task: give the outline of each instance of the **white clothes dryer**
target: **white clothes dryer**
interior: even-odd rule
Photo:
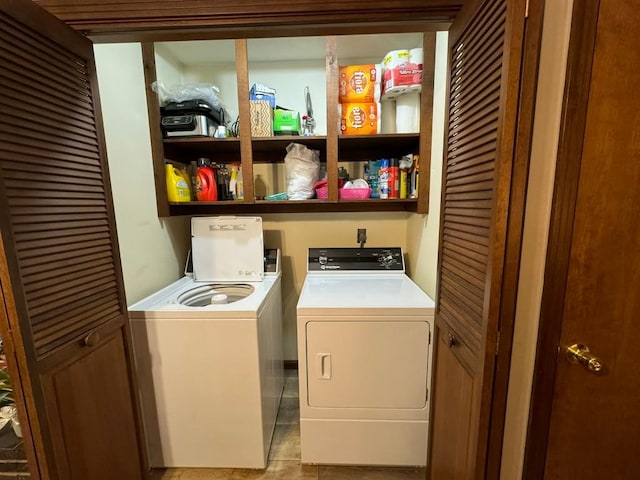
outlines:
[[[201,217],[192,219],[193,275],[181,279],[131,306],[129,310],[142,411],[151,467],[265,468],[284,382],[282,354],[282,314],[279,250],[263,250],[261,218],[257,217]]]
[[[402,250],[398,248],[309,248],[307,273],[297,306],[297,329],[299,369],[301,431],[301,459],[303,463],[364,465],[403,465],[420,466],[426,464],[432,354],[430,346],[433,327],[434,303],[405,273]]]

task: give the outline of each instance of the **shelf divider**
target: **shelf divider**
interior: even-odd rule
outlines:
[[[327,99],[326,103],[327,107],[327,116],[326,166],[328,186],[328,200],[331,202],[338,202],[338,100],[339,70],[337,48],[337,36],[328,36],[326,40],[326,53]]]
[[[418,200],[416,211],[418,213],[429,213],[429,199],[431,160],[431,146],[433,115],[434,81],[435,65],[436,32],[425,32],[423,36],[423,75],[420,108],[421,115],[420,128],[419,161],[420,168],[417,188]]]
[[[150,42],[142,42],[141,46],[144,76],[149,122],[155,188],[157,209],[158,217],[167,217],[171,215],[168,203],[168,197],[166,188],[165,169],[165,156],[162,132],[160,126],[160,106],[157,95],[151,88],[151,84],[157,80],[154,43]]]
[[[243,179],[244,202],[250,204],[255,202],[252,146],[249,95],[248,58],[247,39],[236,39],[235,44],[236,67],[239,111],[239,123],[240,127],[239,132],[240,142],[241,164]]]

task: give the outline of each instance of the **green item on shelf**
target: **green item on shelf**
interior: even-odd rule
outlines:
[[[275,109],[274,114],[273,127],[275,135],[300,135],[301,126],[300,115],[298,111]]]

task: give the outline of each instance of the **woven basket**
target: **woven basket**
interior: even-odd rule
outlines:
[[[326,186],[322,186],[324,187],[317,188],[315,189],[316,193],[318,199],[327,199],[328,197],[328,187]]]
[[[343,188],[339,190],[339,198],[342,199],[360,200],[369,198],[371,193],[371,188]]]
[[[369,198],[372,192],[371,188],[351,188],[347,189],[341,188],[343,189],[339,189],[339,198],[347,200],[361,200]],[[318,199],[328,199],[328,188],[325,186],[315,189],[316,193]]]

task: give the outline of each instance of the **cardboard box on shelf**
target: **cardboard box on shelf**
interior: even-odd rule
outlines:
[[[301,121],[299,112],[297,111],[278,109],[274,109],[274,122],[273,127],[275,135],[299,135],[301,128]]]
[[[370,103],[351,103],[339,105],[340,133],[344,135],[370,135],[380,133],[381,123],[381,115],[380,104],[372,102]]]
[[[268,100],[250,100],[250,109],[251,131],[252,137],[270,137],[274,136],[273,123],[273,110]]]
[[[365,103],[377,102],[380,100],[382,76],[381,64],[366,64],[362,65],[339,66],[339,102],[342,103],[367,102]]]
[[[258,83],[254,83],[250,89],[250,100],[263,100],[268,101],[272,109],[276,107],[276,100],[275,96],[276,94],[276,90],[265,85]]]

